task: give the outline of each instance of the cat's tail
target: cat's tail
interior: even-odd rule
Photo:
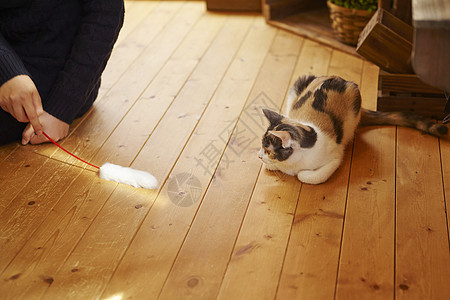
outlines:
[[[416,129],[434,136],[438,136],[447,135],[449,130],[447,126],[433,122],[432,120],[424,117],[412,114],[405,112],[382,112],[362,109],[360,125],[364,126],[375,125],[394,125],[408,127]]]

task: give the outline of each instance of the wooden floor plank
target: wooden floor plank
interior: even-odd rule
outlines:
[[[206,18],[204,22],[199,22],[197,30],[194,28],[193,30],[183,43],[180,45],[179,50],[180,54],[178,56],[176,51],[174,55],[177,61],[186,59],[187,61],[190,56],[192,56],[191,60],[196,61],[200,58],[196,56],[201,56],[202,51],[206,48],[217,31],[223,23],[223,17],[220,17],[213,21],[207,18]],[[69,239],[73,239],[74,234],[71,234],[65,238],[61,238],[61,243]],[[141,212],[145,211],[145,202],[138,202],[140,203],[135,205],[142,205],[141,209],[142,208]],[[166,71],[162,71],[162,74],[169,72],[169,73],[174,71],[173,67],[169,67]],[[52,276],[56,276],[53,278],[58,278],[58,275],[54,275],[58,269],[53,268]],[[100,203],[102,203],[106,200],[103,195],[99,200]],[[172,81],[173,86],[170,87],[173,89],[177,89],[177,85]],[[167,80],[168,76],[166,73],[162,78]],[[205,29],[206,24],[207,22],[210,28],[207,30]],[[127,164],[131,163],[133,157],[132,155]],[[84,272],[86,270],[77,267],[77,269],[80,269],[80,272]],[[199,32],[203,33],[201,38],[199,41]],[[156,79],[156,82],[159,83],[165,81]],[[124,196],[120,194],[115,196],[120,198]],[[134,214],[132,211],[132,215],[128,216],[129,218],[133,218]],[[191,72],[188,68],[187,70],[187,76]],[[132,228],[136,228],[136,226],[128,226],[133,230]],[[147,115],[151,113],[151,111],[147,111]],[[138,152],[139,148],[134,152],[134,154]],[[143,213],[142,212],[140,220],[142,220]],[[133,235],[134,231],[131,231],[131,236]],[[115,203],[112,205],[115,206],[119,204]],[[133,124],[128,124],[131,128]],[[112,201],[116,200],[113,196]],[[136,223],[137,225],[136,217],[134,217]],[[146,127],[146,125],[144,124],[141,126]],[[176,94],[176,90],[172,92]],[[165,96],[164,92],[161,96]],[[211,32],[208,35],[208,30]],[[186,55],[182,56],[184,52]],[[71,208],[66,210],[70,211]],[[181,87],[178,85],[178,89]],[[123,135],[122,138],[126,138]],[[139,199],[133,199],[137,201]],[[72,232],[69,229],[68,232]],[[114,234],[118,233],[116,231]],[[192,36],[193,38],[189,37]],[[176,78],[172,77],[174,79]]]
[[[132,191],[129,196],[125,196],[129,191],[127,187],[119,185],[95,221],[95,229],[88,231],[67,261],[55,277],[55,281],[46,293],[46,297],[53,297],[70,289],[75,286],[83,285],[83,293],[78,296],[81,298],[91,297],[102,292],[118,262],[119,262],[129,243],[133,237],[144,216],[155,198],[157,192]],[[92,256],[86,255],[86,248],[99,247],[98,252],[102,255],[108,258],[99,262],[100,256]],[[83,267],[87,268],[94,264],[99,267],[91,270],[84,274],[80,273],[74,274],[70,271],[74,268],[78,268]],[[171,141],[167,139],[167,131],[163,131],[162,134],[166,141]],[[63,278],[61,282],[66,283],[58,285],[56,279]],[[239,22],[240,26],[234,28],[242,30],[243,23]],[[229,38],[236,38],[237,36],[235,31]],[[176,140],[171,140],[175,145],[181,141]],[[148,288],[148,281],[145,281],[144,287]],[[85,278],[91,278],[91,281],[86,282]],[[114,224],[109,224],[110,220],[114,220]],[[115,226],[115,230],[111,231],[111,226]],[[161,197],[160,201],[164,201],[165,197]],[[132,278],[135,282],[139,278]],[[186,101],[182,104],[186,107]],[[120,240],[116,237],[120,234]],[[168,152],[164,147],[162,150]],[[174,118],[178,119],[179,114]],[[173,160],[168,160],[169,164]],[[136,215],[136,210],[140,212]],[[200,105],[200,108],[205,106]],[[148,255],[140,258],[142,259]]]
[[[29,151],[25,151],[20,147],[10,155],[1,163],[0,174],[0,189],[2,192],[0,195],[0,216],[10,204],[39,170],[46,161],[45,157],[38,155],[30,155]]]
[[[261,165],[257,155],[261,137],[267,125],[261,117],[261,107],[268,107],[279,110],[288,86],[302,40],[294,39],[280,31],[274,41],[253,87],[236,128],[224,128],[216,132],[233,132],[229,143],[216,172],[213,181],[208,189],[198,212],[164,287],[161,298],[172,299],[178,298],[213,299],[218,293],[239,229]],[[214,147],[220,148],[222,144],[228,142],[227,136],[218,135],[220,141],[214,142]],[[209,167],[207,156],[200,156],[196,159],[203,159],[204,167]],[[195,248],[202,248],[204,254],[200,256],[195,255]],[[234,192],[225,199],[221,197],[226,190]],[[228,229],[224,231],[217,230],[222,227]],[[211,238],[204,239],[205,234]],[[207,171],[213,173],[214,168]],[[245,176],[245,181],[240,179]]]
[[[183,7],[182,2],[140,2],[135,1],[137,5],[141,4],[145,4],[144,8],[140,8],[125,15],[125,24],[120,33],[119,38],[113,50],[109,61],[102,76],[102,81],[97,102],[102,101],[102,99],[107,93],[116,83],[123,76],[129,76],[124,74],[126,71],[142,54],[158,35],[163,30],[168,26],[169,22],[173,21],[177,14]],[[134,22],[133,26],[128,26],[129,20]]]
[[[395,148],[396,128],[392,126],[388,127],[375,127],[359,129],[356,136],[351,172],[342,244],[341,257],[338,277],[336,299],[360,299],[368,296],[374,299],[388,299],[394,297],[394,292],[392,279],[394,274],[395,184]],[[360,90],[363,101],[363,107],[376,109],[378,68],[364,61]]]
[[[448,212],[450,208],[450,137],[446,137],[440,138],[441,163],[442,165],[442,172],[444,188],[444,196],[446,207],[446,211]],[[447,212],[447,223],[449,235],[449,245],[450,243],[450,217]]]
[[[253,18],[242,17],[230,19],[225,24],[218,37],[212,44],[189,79],[160,123],[135,162],[135,166],[148,166],[162,184],[172,168],[171,162],[175,162],[184,145],[182,141],[186,141],[198,121],[197,116],[201,115],[205,106],[213,95],[223,76],[244,38],[249,27],[252,23]],[[152,244],[146,245],[150,252],[154,247],[156,252],[161,252],[158,256],[152,257],[142,256],[140,247],[131,246],[105,292],[104,297],[111,297],[121,292],[131,286],[127,293],[141,297],[145,295],[152,295],[159,292],[165,278],[161,278],[154,286],[147,287],[146,284],[134,284],[142,270],[148,270],[151,265],[160,265],[162,261],[168,260],[165,251],[165,245]],[[143,233],[141,229],[139,235],[147,234],[146,239],[158,232]],[[167,267],[158,271],[168,273]],[[167,138],[167,132],[171,132],[171,139]],[[159,209],[158,204],[152,210]],[[160,201],[162,208],[166,205]]]
[[[38,227],[32,238],[23,247],[1,276],[2,286],[0,290],[5,289],[1,296],[7,299],[14,299],[39,298],[53,281],[57,272],[75,247],[112,192],[115,184],[107,184],[97,176],[95,172],[85,170],[73,183],[50,212],[49,216],[44,221],[42,226]],[[71,272],[85,272],[85,270],[73,268]]]
[[[55,279],[45,292],[43,298],[54,299],[59,298],[72,293],[71,297],[77,299],[90,299],[99,297],[129,242],[131,237],[143,219],[150,204],[155,195],[155,191],[140,189],[124,185],[118,185],[91,225],[63,264],[51,278]],[[113,182],[108,182],[109,185],[115,186]]]
[[[246,35],[250,25],[254,21],[253,17],[244,16],[235,18],[226,22],[217,39],[212,44],[175,99],[154,131],[133,163],[133,167],[147,166],[160,182],[164,182],[195,127],[222,80],[224,75]],[[149,93],[146,97],[153,97]]]
[[[303,75],[309,75],[324,76],[328,74],[328,70],[332,52],[330,48],[323,47],[322,45],[306,38],[292,79],[290,85],[294,83],[297,78]],[[285,107],[282,107],[282,112],[285,112]]]
[[[11,200],[9,205],[5,208],[0,216],[0,230],[1,234],[0,247],[3,253],[0,258],[0,272],[2,272],[30,237],[40,225],[44,219],[59,200],[64,192],[71,183],[81,172],[80,168],[74,167],[55,161],[49,159],[45,159],[42,166],[35,174],[21,191]]]
[[[220,292],[219,298],[224,299],[230,298],[237,299],[249,298],[254,299],[273,299],[275,295],[291,227],[301,184],[295,177],[287,176],[280,173],[276,173],[263,170],[259,176],[258,182],[254,192],[243,224],[231,258],[230,264],[225,275]],[[301,75],[311,73],[318,75],[326,74],[331,51],[323,51],[319,45],[306,39],[303,46],[299,59],[289,86]],[[255,149],[260,147],[259,139]],[[242,278],[250,278],[243,282]]]
[[[360,299],[367,297],[374,299],[388,299],[393,298],[394,255],[395,189],[395,128],[389,127],[376,129],[364,128],[359,130],[356,138],[349,185],[349,191],[344,228],[336,298],[341,299]]]
[[[149,295],[153,297],[159,293],[195,214],[201,198],[211,177],[198,163],[195,159],[195,155],[201,151],[211,140],[217,137],[218,127],[225,126],[236,120],[235,115],[242,109],[243,103],[246,99],[267,51],[275,32],[273,28],[269,28],[259,19],[251,28],[239,51],[235,57],[194,132],[173,169],[168,183],[163,186],[160,194],[145,220],[124,258],[110,285],[110,289],[104,294],[109,296],[120,292],[122,284],[126,284],[130,270],[144,268],[156,272],[150,275],[153,279],[151,283],[145,280],[135,279],[133,282],[134,288],[129,290],[124,296],[140,298]],[[177,198],[172,195],[175,182],[173,178],[180,178],[183,174],[187,174],[198,180],[199,194],[194,195],[197,201],[190,205],[177,202]],[[192,191],[188,190],[179,195],[187,195],[192,196]],[[143,150],[138,158],[148,159]],[[150,267],[158,265],[157,270]],[[253,22],[253,18],[244,18]],[[136,266],[136,257],[140,263]],[[149,240],[153,240],[152,244],[148,244]],[[179,189],[175,186],[177,194]],[[260,49],[256,54],[255,49]],[[189,108],[185,104],[185,110]]]
[[[0,147],[0,167],[4,166],[3,165],[3,160],[7,157],[20,146],[19,145],[18,143],[10,143],[10,144],[3,146]]]
[[[378,85],[379,67],[369,62],[365,61],[363,63],[363,68],[361,82],[360,86],[359,86],[361,94],[362,100],[362,107],[373,110],[377,110],[378,92]]]
[[[450,295],[450,254],[442,179],[438,143],[438,139],[407,128],[398,128],[397,162],[396,241],[396,277],[395,290],[397,299],[447,299]]]
[[[297,178],[280,173],[270,172],[263,170],[260,175],[243,224],[218,296],[218,299],[274,299],[278,287],[278,283],[294,215],[300,189],[300,184]]]
[[[99,164],[107,161],[121,165],[130,166],[137,154],[145,143],[178,94],[193,71],[198,65],[201,59],[224,24],[226,17],[225,15],[219,15],[205,14],[194,27],[167,62],[163,68],[152,81],[135,104],[120,123],[99,151],[92,161]],[[177,117],[183,118],[183,114]]]
[[[136,1],[125,1],[124,4],[125,13],[124,16],[124,22],[116,42],[117,45],[121,43],[146,17],[157,5],[159,3],[155,1],[148,2]]]
[[[277,299],[329,299],[334,297],[340,250],[340,245],[345,208],[351,157],[351,144],[347,149],[342,165],[328,181],[319,186],[303,184],[301,191],[288,246],[277,295]],[[328,68],[328,74],[341,76],[358,84],[360,83],[362,68],[362,61],[344,53],[334,50]],[[317,286],[323,287],[318,290]]]

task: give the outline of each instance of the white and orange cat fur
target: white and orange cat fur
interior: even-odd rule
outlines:
[[[448,128],[444,125],[437,124],[426,118],[399,112],[377,112],[361,108],[361,96],[358,86],[354,83],[335,76],[329,76],[317,77],[313,75],[299,77],[288,93],[285,115],[266,109],[262,109],[270,124],[263,137],[259,156],[269,170],[278,170],[290,175],[295,176],[302,182],[310,184],[319,184],[328,180],[342,162],[346,145],[353,140],[356,128],[360,125],[395,125],[411,127],[436,136],[448,134]]]

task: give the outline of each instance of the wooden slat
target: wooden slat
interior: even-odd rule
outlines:
[[[73,253],[55,277],[64,278],[69,283],[60,285],[56,281],[46,293],[46,297],[54,297],[49,295],[65,294],[67,290],[76,285],[84,284],[83,292],[78,297],[83,298],[88,298],[101,293],[109,280],[119,261],[157,194],[157,191],[149,191],[137,190],[131,187],[119,185],[98,216],[93,226],[93,230],[87,232]],[[209,21],[210,33],[205,30],[205,21],[199,21],[185,38],[179,46],[173,57],[182,60],[182,59],[197,61],[199,56],[206,49],[218,30],[223,25],[223,16]],[[97,263],[98,256],[86,255],[86,249],[92,249],[97,247],[101,256],[109,258]],[[184,73],[188,76],[196,64],[187,64],[191,69],[182,69],[180,76]],[[167,72],[174,69],[170,67],[159,72],[167,79]],[[87,271],[76,274],[71,272],[73,268],[83,269]],[[133,155],[129,156],[128,165],[139,150],[137,147]],[[85,277],[92,278],[92,282],[84,282]],[[90,269],[93,264],[104,267]],[[200,38],[199,33],[203,30],[204,36]],[[114,220],[114,224],[109,224],[108,219]],[[129,134],[125,130],[121,133]],[[148,114],[153,113],[147,109]],[[116,227],[112,232],[111,227]],[[119,233],[120,239],[116,238]]]
[[[3,160],[7,157],[20,146],[19,145],[18,143],[11,143],[7,145],[5,145],[0,147],[0,168],[4,167],[3,166]]]
[[[132,239],[153,202],[159,192],[155,192],[132,189],[132,191],[120,184],[97,218],[92,230],[88,231],[68,260],[55,277],[62,276],[64,284],[53,284],[46,295],[51,298],[65,293],[73,287],[83,285],[83,291],[78,297],[87,298],[102,292]],[[212,45],[204,57],[206,64],[201,63],[195,73],[198,79],[207,83],[211,83],[210,72],[200,72],[211,66],[209,58],[217,59],[219,52],[224,53],[222,73],[215,75],[217,85],[237,48],[245,35],[245,31],[241,33],[244,24],[247,29],[250,25],[252,18],[230,23],[235,25],[223,29],[230,34],[224,36],[226,40],[220,39]],[[159,132],[164,140],[173,144],[167,148],[159,149],[160,145],[150,144],[151,147],[157,147],[162,153],[162,159],[166,158],[166,165],[159,168],[166,168],[167,172],[163,174],[152,171],[162,184],[178,154],[180,140],[174,137],[177,129],[168,131],[163,127]],[[179,107],[186,107],[186,103],[199,109],[192,118],[179,118],[180,114],[165,114],[181,122],[182,126],[187,127],[188,122],[195,119],[195,115],[204,109],[204,102],[209,100],[215,88],[213,82],[212,86],[205,86],[205,91],[211,91],[206,99],[202,97],[191,101],[177,102]],[[142,286],[137,284],[140,276],[130,277],[128,272],[125,277],[134,281],[137,288],[144,288],[146,292],[153,294],[147,280]],[[70,271],[74,268],[88,268],[88,273],[74,274]],[[138,166],[150,169],[154,164],[153,160],[146,164],[137,161]],[[144,265],[143,260],[153,258],[150,253],[138,258],[139,264]],[[99,252],[98,256],[92,256],[85,252],[93,247]],[[167,207],[167,196],[164,194],[157,203],[161,203]],[[173,132],[172,139],[167,139],[167,132]],[[197,86],[196,93],[187,94],[191,96],[199,95]],[[135,216],[136,210],[140,211],[139,216]],[[220,46],[224,50],[216,51]],[[145,248],[146,253],[152,250]],[[217,71],[221,69],[219,62]],[[226,51],[232,51],[228,56]],[[227,44],[230,48],[222,47]],[[95,268],[89,268],[94,265],[98,266]],[[155,283],[161,280],[154,279]],[[158,135],[156,131],[152,136]],[[167,237],[162,237],[165,242]],[[147,229],[154,230],[143,225]],[[86,277],[92,280],[86,281]],[[156,157],[151,155],[152,160]],[[153,205],[152,211],[156,210]],[[103,256],[108,259],[101,259]],[[175,159],[171,156],[175,154]],[[163,218],[167,216],[163,214]]]
[[[208,10],[227,11],[248,11],[261,12],[261,0],[230,0],[226,1],[216,0],[206,0],[206,5]]]
[[[318,76],[322,76],[327,75],[328,70],[332,53],[332,51],[330,48],[324,47],[320,44],[311,40],[305,39],[305,41],[301,51],[293,77],[291,81],[291,86],[299,76],[310,74]],[[283,107],[282,111],[285,111],[285,107]]]
[[[44,297],[49,299],[62,298],[69,296],[76,299],[90,299],[99,297],[110,278],[129,242],[131,237],[142,221],[156,193],[156,191],[140,189],[125,185],[118,185],[113,194],[108,200],[87,231],[62,265],[52,277],[54,281],[45,292]],[[104,184],[116,185],[115,183],[109,182]],[[77,292],[72,294],[73,290]]]
[[[441,162],[442,166],[442,178],[444,186],[444,195],[446,204],[447,212],[450,205],[450,139],[447,135],[447,137],[441,138],[440,139]],[[449,235],[449,241],[450,239],[450,219],[447,214],[447,223]]]
[[[417,75],[403,74],[392,74],[384,72],[380,72],[379,81],[379,90],[385,93],[393,92],[433,94],[443,94],[443,91],[429,85],[423,82]]]
[[[154,176],[158,178],[161,183],[166,179],[184,146],[192,133],[209,102],[216,91],[226,71],[233,60],[254,18],[244,17],[234,18],[226,22],[217,39],[212,44],[175,99],[142,149],[132,166],[148,166]],[[152,97],[153,95],[148,94],[144,96]]]
[[[379,96],[378,101],[377,110],[382,111],[388,112],[393,111],[403,111],[412,113],[434,119],[442,120],[445,116],[444,112],[446,100],[443,94],[442,97],[422,97],[400,96]]]
[[[277,295],[277,299],[329,299],[334,297],[340,250],[340,246],[347,191],[347,186],[350,168],[351,154],[351,144],[345,154],[343,163],[332,177],[326,182],[318,186],[304,184],[302,187],[290,237]],[[334,74],[359,84],[362,70],[362,61],[354,57],[334,50],[332,56],[328,70],[328,74]]]
[[[378,91],[378,82],[379,68],[371,63],[370,62],[364,61],[363,65],[363,69],[360,88],[362,100],[362,107],[367,109],[376,110],[377,106],[378,96],[377,89]]]
[[[118,45],[136,28],[157,5],[159,3],[154,1],[146,3],[145,2],[129,1],[124,2],[125,13],[124,18],[124,22],[116,42],[116,45]]]
[[[386,127],[384,128],[366,128],[359,130],[356,138],[349,185],[349,192],[346,211],[336,297],[338,299],[361,299],[367,297],[371,299],[388,299],[393,297],[394,254],[395,184],[395,127]]]
[[[135,5],[145,4],[144,8],[139,8],[139,10],[133,10],[125,14],[125,24],[120,33],[119,38],[114,48],[110,59],[102,76],[102,81],[97,102],[101,100],[126,71],[142,54],[163,29],[168,26],[169,22],[173,21],[179,11],[183,7],[181,2],[147,2],[140,2]],[[128,20],[133,20],[135,26],[128,26]],[[142,21],[142,17],[145,17]],[[140,22],[136,22],[138,19]]]
[[[237,241],[226,273],[223,281],[218,299],[274,299],[277,291],[278,283],[295,210],[301,185],[297,178],[280,173],[269,172],[263,169],[261,173]]]
[[[20,192],[12,200],[9,205],[5,208],[0,216],[0,230],[1,234],[0,247],[3,253],[0,257],[0,272],[2,272],[34,232],[40,225],[53,207],[59,200],[67,188],[71,183],[81,172],[80,168],[70,166],[53,160],[45,159],[41,168],[34,175]]]
[[[180,60],[187,62],[192,61],[197,61],[199,56],[208,46],[218,29],[222,26],[224,17],[219,16],[213,20],[206,18],[198,23],[191,33],[187,36],[183,43],[179,46],[178,51],[174,53],[173,60],[179,63]],[[68,256],[70,253],[70,248],[60,246],[55,249],[53,248],[46,251],[52,253],[52,257],[55,257],[55,261],[47,259],[48,263],[43,265],[34,272],[27,274],[29,276],[22,276],[25,280],[36,274],[40,270],[45,269],[47,276],[52,278],[59,268],[61,263],[58,266],[58,258],[64,255]],[[61,244],[66,245],[66,244],[71,245],[70,241],[72,241],[78,236],[77,233],[83,233],[80,228],[70,228],[73,223],[69,223],[67,231],[68,236],[59,237],[57,245]],[[157,84],[160,83],[167,79],[170,72],[173,74],[174,70],[173,66],[169,68],[166,66],[161,72],[155,80]],[[103,187],[102,192],[96,202],[97,205],[105,202],[109,194]],[[190,63],[186,63],[187,66],[185,70],[186,76],[190,74],[191,70],[196,64]],[[172,76],[172,88],[179,89],[181,85],[175,85],[175,76]],[[67,211],[68,215],[74,209],[69,206],[65,208],[59,208],[63,211]],[[42,283],[38,282],[39,286],[35,287],[32,294],[37,294],[36,289],[42,288]],[[87,209],[97,211],[96,206],[88,205]],[[21,268],[16,266],[9,274],[16,272],[16,270]],[[181,78],[183,73],[178,67],[178,72]],[[147,108],[147,115],[153,111],[151,106],[149,111]],[[111,189],[111,184],[106,185],[101,185]],[[132,156],[127,162],[127,165],[131,163]],[[130,152],[136,154],[139,149],[135,150]],[[120,194],[116,197],[121,197],[124,195]],[[204,28],[207,24],[210,28]],[[74,218],[73,222],[76,222],[77,218]],[[86,226],[87,225],[91,224],[85,221]],[[17,285],[17,279],[13,282]],[[144,213],[141,213],[141,220],[142,218]],[[33,288],[31,287],[25,290],[30,290]],[[82,272],[86,270],[78,269]],[[142,126],[147,127],[144,123]],[[145,211],[145,207],[141,211]],[[92,191],[88,191],[85,193],[92,192]],[[77,232],[72,232],[77,229]],[[164,74],[163,77],[159,75]],[[161,96],[165,95],[163,92]],[[200,32],[202,35],[200,38]],[[160,80],[157,78],[163,78]]]
[[[31,298],[36,299],[42,295],[55,279],[55,275],[92,222],[110,195],[115,185],[111,183],[105,184],[105,181],[98,178],[97,174],[86,169],[73,183],[53,208],[41,226],[37,228],[33,236],[16,255],[1,276],[2,286],[2,296],[6,299],[27,299]],[[74,268],[70,271],[84,273],[86,270]]]
[[[205,14],[179,46],[162,69],[152,81],[137,101],[117,127],[93,159],[93,162],[100,164],[107,161],[121,165],[130,165],[155,128],[158,123],[167,110],[171,105],[188,78],[197,66],[219,31],[224,24],[226,16],[224,15]],[[176,118],[183,117],[180,113]]]
[[[330,49],[321,47],[319,44],[306,39],[299,57],[296,69],[294,73],[293,79],[291,82],[299,76],[306,74],[326,75],[328,70],[330,60],[332,52]],[[278,298],[282,299],[289,294],[287,282],[285,272],[287,269],[285,265],[278,289]],[[289,188],[296,190],[300,190],[301,185],[299,181],[294,181],[293,185]],[[294,243],[290,241],[289,246],[291,250],[298,246]],[[268,177],[271,173],[267,171],[260,176]],[[290,257],[288,257],[289,264],[291,264]],[[295,295],[290,294],[291,296]]]
[[[196,201],[190,205],[177,204],[173,198],[174,188],[179,192],[178,188],[171,185],[171,179],[184,173],[195,177],[198,181],[198,195],[194,195],[198,201],[204,192],[211,177],[196,161],[195,157],[211,140],[216,138],[220,128],[236,121],[234,117],[241,109],[263,60],[274,34],[274,29],[268,28],[260,18],[257,23],[253,24],[246,38],[215,93],[195,130],[173,169],[169,183],[164,185],[160,194],[127,252],[108,289],[103,296],[111,296],[122,291],[124,285],[129,286],[128,279],[131,273],[138,274],[139,270],[143,268],[149,271],[148,275],[152,277],[151,283],[137,275],[133,280],[133,288],[129,289],[124,296],[140,298],[146,295],[158,295],[162,287],[194,216],[200,202]],[[136,162],[148,160],[147,150],[142,150]],[[187,193],[191,196],[192,190],[187,189],[179,196]],[[244,27],[237,27],[237,32],[242,32]],[[219,151],[222,152],[224,146],[220,146]],[[199,91],[202,87],[198,86],[195,90]],[[138,257],[139,265],[135,264]],[[185,104],[185,111],[189,108]],[[158,268],[151,268],[157,264]],[[170,131],[167,127],[164,132]],[[230,36],[231,41],[235,38]]]
[[[8,207],[13,200],[21,191],[41,167],[44,162],[46,161],[44,157],[36,155],[31,155],[21,147],[20,147],[10,155],[1,163],[0,174],[0,189],[2,192],[0,195],[0,215]],[[1,147],[5,149],[5,146]]]
[[[407,128],[398,128],[397,164],[396,239],[396,272],[395,293],[397,299],[447,299],[450,294],[450,255],[443,190],[438,139]]]
[[[207,191],[193,224],[176,260],[162,292],[161,298],[171,299],[188,297],[209,299],[215,298],[218,293],[239,229],[261,165],[256,155],[266,124],[261,117],[261,107],[280,108],[292,73],[302,40],[294,39],[285,33],[279,32],[274,41],[256,80],[240,118],[235,128],[230,127],[225,130],[233,133],[212,182]],[[219,148],[229,140],[220,134],[224,130],[218,130],[220,140],[212,144]],[[222,196],[224,190],[234,191],[225,202]],[[205,255],[199,256],[194,254],[197,248],[203,249]],[[219,231],[221,227],[226,227],[227,231]],[[211,238],[204,239],[205,234]],[[282,258],[278,265],[281,267]],[[191,284],[197,280],[198,284]],[[207,158],[200,156],[196,158]],[[290,223],[287,228],[289,231]]]
[[[394,255],[395,189],[395,143],[396,131],[395,127],[374,127],[359,129],[356,137],[353,156],[342,244],[340,266],[338,275],[336,299],[361,299],[366,297],[384,299],[393,298]],[[360,87],[364,107],[374,109],[377,104],[377,87],[378,67],[364,61],[361,86]]]
[[[280,273],[295,210],[301,183],[294,177],[262,170],[260,174],[247,211],[239,236],[234,247],[232,256],[224,278],[218,298],[223,299],[274,299],[276,292]],[[331,51],[326,48],[324,52],[319,45],[306,39],[305,41],[289,86],[296,80],[298,76],[312,72],[319,75],[326,74]],[[259,138],[253,148],[253,153],[249,153],[250,157],[255,161],[255,154],[260,145]],[[237,170],[233,170],[232,174],[241,173]],[[275,103],[281,104],[276,96]]]

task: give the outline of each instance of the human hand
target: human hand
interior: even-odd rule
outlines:
[[[20,122],[30,122],[33,127],[35,132],[40,134],[42,130],[42,126],[39,120],[39,116],[43,113],[43,109],[40,96],[34,83],[28,75],[18,75],[4,83],[0,88],[0,107],[7,112],[11,114],[14,118]]]
[[[64,138],[68,135],[69,129],[69,124],[62,121],[44,111],[39,117],[39,121],[41,122],[43,130],[50,136],[53,140],[58,141]],[[30,122],[23,132],[22,137],[22,144],[26,144],[28,143],[35,144],[39,144],[50,141],[42,134],[36,133]]]

